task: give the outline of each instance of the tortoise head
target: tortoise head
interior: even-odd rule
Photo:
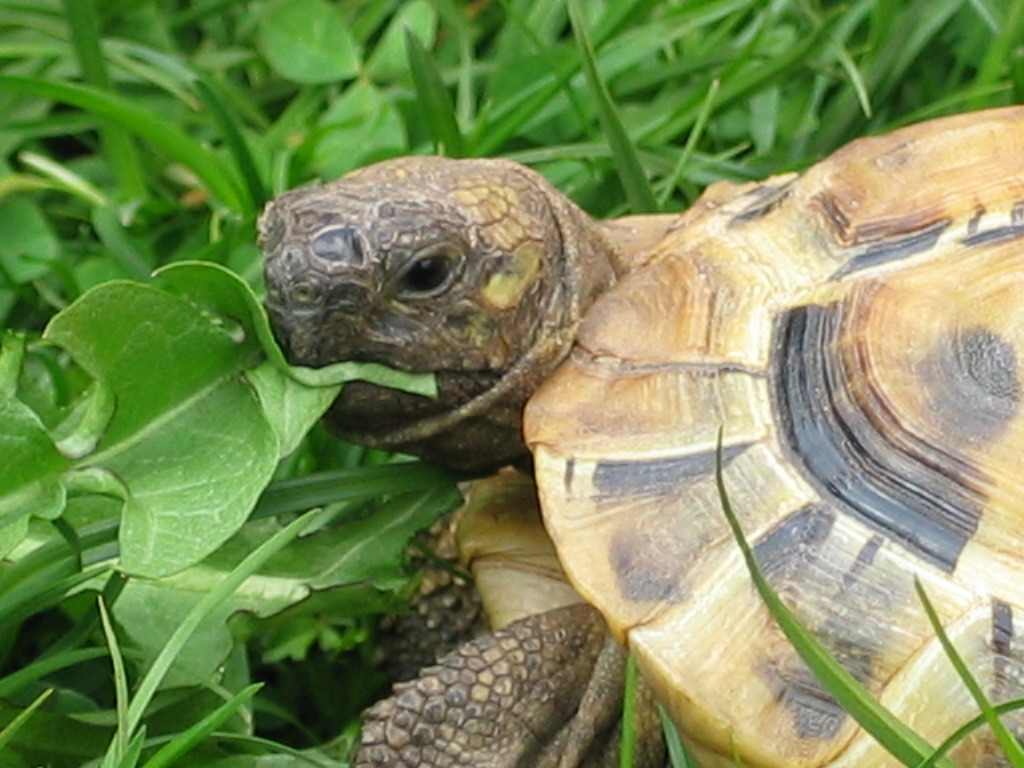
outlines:
[[[536,173],[508,161],[414,157],[389,161],[361,169],[331,183],[289,191],[271,202],[260,220],[260,245],[265,254],[266,302],[275,332],[292,363],[316,367],[347,360],[378,362],[405,371],[436,372],[441,394],[435,401],[359,382],[347,386],[326,419],[345,438],[364,444],[416,454],[463,471],[480,472],[515,459],[524,452],[519,429],[521,407],[538,383],[567,355],[582,311],[613,279],[608,245],[591,220]]]

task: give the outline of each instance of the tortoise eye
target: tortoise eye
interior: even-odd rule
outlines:
[[[413,298],[422,298],[435,295],[443,291],[447,287],[455,273],[458,262],[456,256],[446,253],[436,253],[418,257],[411,262],[397,282],[398,291],[403,295]]]

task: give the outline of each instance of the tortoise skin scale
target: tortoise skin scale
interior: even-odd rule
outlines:
[[[692,744],[703,767],[732,765],[733,749],[751,766],[896,766],[842,711],[798,659],[756,595],[720,508],[714,478],[716,435],[724,428],[724,476],[730,497],[770,583],[840,661],[903,721],[936,744],[978,711],[947,663],[915,593],[912,580],[919,578],[952,638],[989,695],[997,701],[1024,695],[1024,504],[1022,380],[1024,358],[1024,108],[946,118],[853,143],[803,174],[743,186],[715,185],[640,262],[644,264],[588,309],[571,356],[540,388],[526,407],[525,424],[547,526],[567,573],[581,595],[602,612],[616,636],[639,656],[641,669]],[[998,765],[988,734],[970,739],[956,754],[967,766]],[[1009,720],[1023,734],[1024,717]]]
[[[329,417],[340,432],[363,443],[419,454],[472,474],[521,459],[520,410],[547,532],[573,588],[602,614],[613,636],[636,654],[644,678],[705,768],[733,766],[735,754],[750,768],[887,768],[898,765],[842,711],[803,665],[757,596],[722,512],[714,477],[717,436],[723,434],[724,482],[768,582],[840,662],[901,720],[935,745],[978,712],[925,617],[913,584],[920,580],[948,634],[994,702],[1024,696],[1024,154],[1024,106],[940,119],[854,142],[805,172],[742,185],[716,183],[685,214],[595,222],[534,173],[506,161],[402,159],[371,166],[330,184],[287,193],[269,206],[261,223],[271,317],[294,362],[318,366],[344,358],[373,359],[409,370],[437,370],[442,396],[434,402],[363,383],[346,389]],[[564,765],[566,739],[581,753],[594,746],[575,737],[589,728],[574,721],[540,763],[543,726],[522,708],[531,695],[552,709],[552,659],[566,675],[590,676],[590,629],[552,630],[555,613],[519,619],[371,710],[356,766]],[[1006,765],[987,730],[981,728],[953,751],[960,764],[979,768]],[[466,671],[481,653],[504,671],[486,683]],[[542,648],[532,676],[510,660],[528,647]],[[439,254],[452,266],[435,287],[430,270]],[[1017,738],[1024,736],[1024,714],[1004,717]],[[575,652],[546,642],[583,634]],[[475,740],[486,731],[492,751],[478,752]],[[563,615],[594,615],[559,601]]]

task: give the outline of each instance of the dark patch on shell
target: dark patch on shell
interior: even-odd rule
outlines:
[[[968,223],[966,236],[961,240],[962,244],[969,247],[996,244],[1019,238],[1024,236],[1024,201],[1017,201],[1011,209],[1009,224],[982,230],[980,225],[985,209],[980,207]]]
[[[772,586],[831,655],[858,681],[869,686],[875,677],[877,655],[884,655],[891,629],[887,626],[896,604],[906,600],[907,590],[893,583],[890,573],[873,565],[884,542],[881,536],[870,536],[855,553],[848,552],[848,533],[834,532],[838,519],[836,512],[818,503],[799,509],[766,534],[754,547],[755,557]],[[801,739],[826,740],[836,737],[847,715],[785,640],[781,638],[775,652],[764,659],[757,669],[792,717],[793,733]],[[844,570],[838,563],[849,562],[850,566]]]
[[[689,484],[696,478],[714,473],[716,458],[715,450],[700,453],[636,460],[615,460],[598,462],[594,473],[593,482],[599,498],[630,498],[675,495],[682,486]],[[723,465],[726,466],[749,447],[749,442],[723,447]]]
[[[1014,667],[1020,667],[1020,661],[1014,664],[1013,653],[1013,643],[1015,632],[1012,606],[996,598],[992,599],[991,636],[990,645],[993,655],[993,670],[994,680],[990,696],[997,701],[1011,697],[1015,689],[1021,689],[1020,680],[1014,681]]]
[[[860,581],[866,570],[870,568],[876,557],[884,542],[883,536],[875,535],[870,538],[867,543],[858,553],[855,561],[850,570],[843,574],[843,586],[848,589],[851,588]]]
[[[829,278],[835,280],[857,272],[887,263],[899,261],[929,250],[934,247],[942,233],[948,228],[951,222],[947,219],[937,222],[917,231],[902,235],[888,237],[872,243],[861,253],[848,261]]]
[[[976,232],[965,237],[962,242],[967,246],[973,246],[988,245],[1007,241],[1022,237],[1024,237],[1024,224],[1010,225]]]
[[[844,328],[844,304],[838,302],[824,306],[799,306],[779,316],[775,334],[776,352],[772,374],[774,406],[782,437],[803,472],[820,494],[920,557],[951,573],[961,552],[979,524],[984,500],[979,491],[968,484],[967,469],[944,455],[942,446],[927,446],[902,432],[898,414],[889,414],[876,402],[871,413],[866,412],[862,384],[857,383],[864,372],[846,370],[837,350]],[[964,378],[987,382],[986,387],[1005,387],[1003,346],[978,338],[969,342],[965,365],[972,373]],[[955,404],[957,412],[972,404],[962,399],[970,387],[965,383],[952,385],[959,398],[940,398],[944,409]],[[993,407],[974,419],[974,430],[989,412],[1005,413]],[[946,418],[964,418],[953,413]]]
[[[794,561],[804,556],[816,557],[822,545],[830,534],[836,518],[834,511],[818,506],[807,506],[787,518],[762,538],[754,547],[754,555],[764,575],[770,580],[784,569],[798,573],[805,572],[804,564]]]
[[[941,340],[925,359],[922,379],[928,400],[937,419],[941,419],[943,433],[958,443],[987,442],[999,436],[1015,416],[1020,405],[1021,391],[1017,359],[1012,345],[987,328],[971,327],[949,334]]]
[[[730,227],[745,224],[760,219],[779,207],[790,195],[791,189],[797,180],[793,179],[777,185],[761,184],[746,194],[753,199],[750,205],[742,211],[731,218],[729,222]]]
[[[843,244],[851,245],[849,231],[851,222],[839,202],[834,196],[826,192],[822,192],[814,198],[813,202],[817,205],[823,215],[824,221],[836,241]]]
[[[664,539],[664,532],[638,529],[624,528],[617,531],[612,539],[610,555],[620,592],[627,600],[641,602],[678,602],[685,599],[686,595],[681,585],[685,565],[670,553],[658,554]]]
[[[991,634],[989,646],[992,656],[992,679],[990,689],[986,693],[993,704],[1024,697],[1024,652],[1016,635],[1014,606],[993,597],[991,604]],[[1019,711],[1002,715],[1003,723],[1018,741],[1024,744],[1024,718]],[[993,756],[992,765],[1003,765]],[[1002,754],[1001,749],[993,752],[996,756]]]
[[[1010,654],[1012,641],[1014,637],[1014,623],[1012,607],[1008,604],[998,599],[992,599],[992,648],[998,654],[1005,656]]]
[[[759,672],[773,690],[781,703],[791,715],[793,732],[800,739],[826,741],[836,737],[847,718],[846,712],[824,688],[815,676],[803,663],[796,659],[793,663],[780,666],[768,664],[761,665]]]

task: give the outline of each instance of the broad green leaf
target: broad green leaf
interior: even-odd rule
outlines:
[[[29,516],[18,516],[12,521],[0,526],[0,559],[5,558],[27,537],[29,529]]]
[[[144,670],[157,657],[170,635],[193,607],[201,595],[216,578],[224,576],[225,572],[202,569],[202,587],[197,582],[194,589],[175,588],[175,576],[168,579],[131,579],[113,607],[113,612],[141,659]],[[212,610],[186,642],[182,650],[169,669],[161,685],[168,687],[205,685],[217,682],[217,671],[231,652],[233,639],[227,628],[227,621],[233,610],[229,604],[221,604]]]
[[[420,492],[404,493],[363,519],[317,530],[292,543],[238,585],[230,597],[212,610],[200,624],[169,673],[166,684],[182,684],[211,679],[232,647],[233,635],[226,622],[229,616],[242,612],[247,616],[234,629],[246,635],[272,616],[277,624],[321,623],[324,616],[337,616],[339,621],[396,607],[394,592],[408,582],[404,557],[410,536],[428,526],[459,502],[459,493],[437,473],[434,486]],[[247,525],[227,543],[200,564],[159,580],[131,580],[113,610],[145,658],[157,655],[172,630],[210,585],[230,575],[248,553],[281,528],[273,519]]]
[[[248,516],[265,485],[269,482],[278,459],[278,440],[251,388],[236,380],[220,381],[145,430],[129,451],[96,459],[126,480],[132,495],[126,503],[120,538],[122,569],[129,573],[151,576],[173,572],[202,558],[238,529]]]
[[[93,382],[76,403],[72,410],[54,430],[52,437],[61,453],[71,459],[81,458],[94,451],[112,417],[116,406],[113,394],[102,382]]]
[[[320,178],[333,179],[374,160],[403,153],[408,141],[401,114],[395,103],[394,96],[367,81],[359,80],[346,89],[317,121],[317,127],[310,138],[311,150],[310,167]]]
[[[291,453],[337,397],[340,386],[309,387],[298,383],[293,377],[283,374],[277,366],[267,362],[247,372],[247,379],[255,390],[265,414],[273,427],[278,438],[280,455],[286,455]]]
[[[260,569],[267,560],[296,538],[309,523],[309,514],[297,518],[254,548],[228,573],[210,588],[210,584],[200,599],[189,610],[167,638],[160,651],[144,675],[128,709],[126,729],[131,733],[143,733],[139,728],[143,715],[163,681],[165,676],[191,636],[238,588],[244,580]]]
[[[352,78],[357,74],[360,63],[358,48],[337,8],[324,0],[280,0],[268,7],[260,18],[259,27],[260,46],[267,61],[281,76],[302,83],[329,83]]]
[[[86,722],[80,718],[50,711],[44,708],[35,711],[19,729],[12,742],[4,747],[4,757],[11,760],[12,765],[28,768],[46,765],[82,765],[102,755],[109,738],[110,729],[102,725]],[[23,711],[0,701],[0,723],[9,723]]]
[[[14,399],[0,398],[0,456],[4,457],[0,469],[0,525],[8,526],[32,514],[44,517],[56,517],[63,509],[66,496],[59,477],[70,465],[70,461],[59,453],[45,428],[31,409]],[[11,530],[9,537],[17,535]]]
[[[121,565],[127,572],[155,575],[181,569],[211,552],[242,524],[272,473],[278,457],[277,440],[255,394],[239,375],[257,360],[258,345],[221,317],[204,313],[195,304],[152,287],[128,282],[115,282],[98,286],[57,316],[47,328],[46,338],[66,349],[86,371],[110,390],[117,406],[95,452],[82,459],[82,465],[106,469],[118,476],[129,491],[121,534]]]
[[[305,560],[314,559],[318,564],[317,574],[311,583],[314,588],[323,589],[338,584],[366,581],[383,588],[394,587],[403,579],[397,571],[397,565],[403,562],[408,541],[412,534],[432,524],[442,513],[451,509],[459,502],[460,497],[453,485],[441,485],[421,494],[404,495],[387,503],[374,515],[352,521],[339,528],[338,537],[344,537],[344,542],[313,538],[304,539],[291,555]]]
[[[289,366],[272,333],[266,311],[249,286],[236,275],[221,266],[205,262],[180,262],[157,271],[155,278],[159,286],[194,303],[215,317],[230,321],[223,328],[251,345],[258,342],[266,356],[275,367],[296,381],[310,387],[334,387],[347,381],[361,380],[430,397],[436,396],[436,380],[433,374],[419,374],[400,371],[375,363],[343,362],[316,369]],[[319,402],[322,396],[310,393],[311,402]]]
[[[233,325],[232,331],[260,343],[267,355],[277,361],[263,363],[247,371],[247,379],[254,388],[266,417],[272,425],[279,440],[280,455],[289,454],[336,397],[340,388],[336,383],[314,388],[303,386],[288,374],[288,369],[273,338],[265,312],[250,288],[238,276],[214,263],[180,262],[158,271],[155,276],[157,285],[196,304],[206,311]]]
[[[171,264],[156,271],[153,277],[155,286],[194,305],[208,316],[211,321],[221,324],[224,331],[231,335],[237,343],[244,344],[251,349],[255,349],[257,344],[262,345],[266,352],[275,346],[265,313],[250,287],[238,276],[221,265],[208,262],[183,261]]]
[[[3,223],[4,246],[0,252],[0,273],[4,273],[16,284],[26,283],[41,277],[50,271],[59,254],[59,242],[47,218],[36,204],[28,199],[19,196],[6,199],[0,199],[0,219]]]
[[[117,410],[98,448],[99,452],[126,449],[132,440],[141,439],[156,419],[195,397],[200,397],[213,384],[253,364],[259,347],[218,318],[205,315],[192,303],[151,286],[125,281],[117,281],[97,286],[56,316],[47,327],[44,338],[65,348],[85,371],[108,386],[116,400]]]
[[[437,31],[438,15],[433,4],[424,0],[414,0],[401,5],[393,16],[367,62],[367,72],[377,83],[403,79],[409,76],[405,37],[407,33],[415,36],[424,48],[429,48]]]

